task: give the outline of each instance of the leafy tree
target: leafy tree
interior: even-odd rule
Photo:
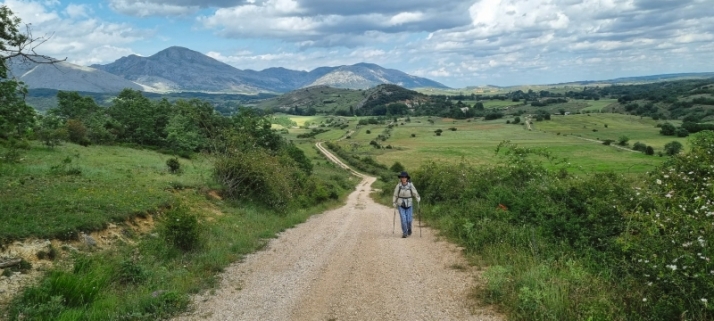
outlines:
[[[156,103],[152,103],[148,98],[144,97],[140,91],[129,89],[124,89],[114,100],[112,105],[108,108],[107,112],[119,124],[118,133],[118,139],[126,142],[144,145],[160,146],[164,143],[165,137],[165,128],[169,120],[171,108],[170,103],[165,99]]]
[[[35,48],[44,42],[44,38],[32,38],[28,27],[26,33],[20,31],[20,21],[7,6],[3,5],[0,8],[0,138],[6,138],[10,136],[24,136],[34,123],[35,113],[34,109],[25,103],[24,98],[27,93],[26,87],[20,82],[8,78],[8,61],[13,58],[27,59],[34,62],[51,63],[56,60],[35,53]]]
[[[618,145],[623,146],[627,146],[630,138],[625,135],[622,136],[620,136],[618,140]]]
[[[676,127],[672,124],[668,122],[665,123],[661,125],[660,134],[668,136],[672,136],[675,135],[676,131]]]
[[[670,156],[674,156],[680,152],[683,146],[680,142],[676,141],[672,141],[664,145],[664,147],[665,153]]]
[[[62,120],[58,117],[54,115],[39,116],[39,128],[36,130],[38,138],[42,141],[44,145],[50,148],[53,148],[58,145],[64,140],[68,140],[68,133],[65,127],[61,126]]]
[[[101,111],[101,107],[98,106],[92,97],[84,97],[75,92],[71,92],[59,91],[57,94],[57,102],[58,100],[57,108],[49,110],[49,112],[66,120],[69,119],[78,119],[83,120],[92,114]]]
[[[169,148],[179,153],[189,153],[196,150],[205,143],[205,137],[203,137],[195,123],[189,117],[179,114],[177,114],[171,117],[165,129],[167,133],[166,141]]]
[[[689,131],[686,129],[682,127],[680,127],[676,129],[676,135],[679,137],[685,137],[689,136]]]

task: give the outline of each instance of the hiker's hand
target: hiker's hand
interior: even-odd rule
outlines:
[[[393,205],[396,209],[397,206],[397,203],[393,203]]]

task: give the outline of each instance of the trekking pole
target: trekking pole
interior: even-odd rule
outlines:
[[[395,232],[395,226],[396,212],[396,208],[394,208],[393,215],[393,235]]]
[[[419,223],[420,239],[422,236],[422,232],[421,215],[421,205],[418,203],[419,208],[418,209],[417,215]]]

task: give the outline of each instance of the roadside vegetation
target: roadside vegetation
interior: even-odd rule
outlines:
[[[670,158],[648,174],[630,177],[607,173],[583,176],[571,173],[563,162],[557,169],[547,169],[542,162],[557,162],[549,152],[521,147],[506,142],[496,151],[506,157],[503,165],[474,167],[463,164],[428,164],[415,171],[421,193],[429,196],[423,210],[423,217],[451,239],[463,245],[477,264],[488,268],[481,299],[498,304],[515,320],[707,320],[714,314],[711,302],[714,288],[710,246],[714,241],[712,227],[713,169],[714,132],[703,132],[692,137],[687,153]]]

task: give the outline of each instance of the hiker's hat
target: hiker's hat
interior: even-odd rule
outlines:
[[[398,176],[399,178],[404,177],[406,177],[409,181],[410,179],[410,177],[406,171],[402,171]]]

